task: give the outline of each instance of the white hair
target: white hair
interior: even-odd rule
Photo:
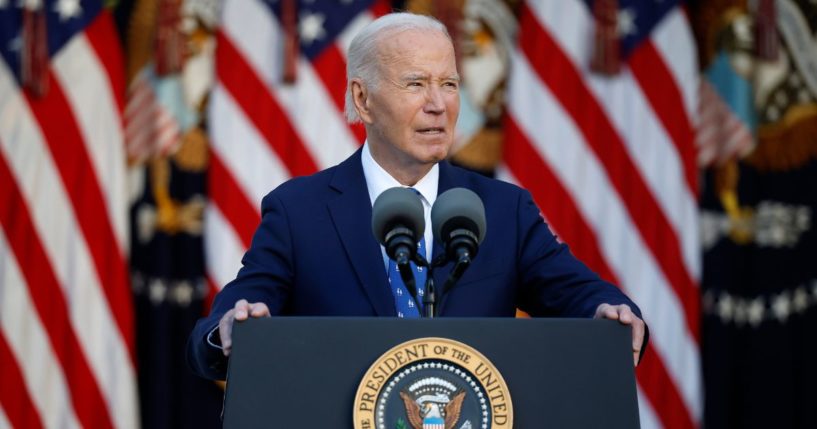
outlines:
[[[445,26],[439,21],[429,16],[403,12],[384,15],[365,26],[352,40],[347,53],[347,85],[345,99],[345,115],[349,123],[356,123],[362,121],[355,109],[351,85],[351,80],[356,78],[373,88],[378,84],[379,78],[378,58],[379,44],[382,39],[395,33],[412,30],[427,31],[437,31],[443,34],[450,40],[452,40]]]

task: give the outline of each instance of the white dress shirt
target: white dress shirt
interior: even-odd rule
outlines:
[[[401,184],[379,165],[372,156],[367,141],[363,146],[361,158],[364,176],[366,181],[371,204],[373,205],[377,197],[386,190],[393,187],[407,187]],[[424,237],[426,245],[426,259],[430,262],[433,245],[433,235],[431,225],[431,208],[436,199],[439,179],[439,165],[435,164],[427,174],[415,184],[412,188],[419,192],[424,209],[425,225]],[[381,249],[386,270],[388,272],[389,259],[382,244]]]

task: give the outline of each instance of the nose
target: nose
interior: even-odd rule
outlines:
[[[441,89],[441,88],[436,85],[429,85],[426,96],[426,102],[424,108],[424,113],[435,114],[440,114],[444,113],[446,109],[445,102]]]

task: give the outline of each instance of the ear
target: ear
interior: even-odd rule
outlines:
[[[369,106],[369,92],[367,88],[360,79],[355,78],[351,80],[351,90],[354,106],[354,107],[362,121],[367,124],[372,124],[372,119],[371,112]]]

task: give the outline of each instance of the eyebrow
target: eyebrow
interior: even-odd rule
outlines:
[[[410,73],[402,76],[401,80],[406,81],[421,80],[425,81],[430,79],[427,74],[419,73]],[[446,81],[453,81],[460,82],[460,76],[456,74],[442,78],[441,80]]]

